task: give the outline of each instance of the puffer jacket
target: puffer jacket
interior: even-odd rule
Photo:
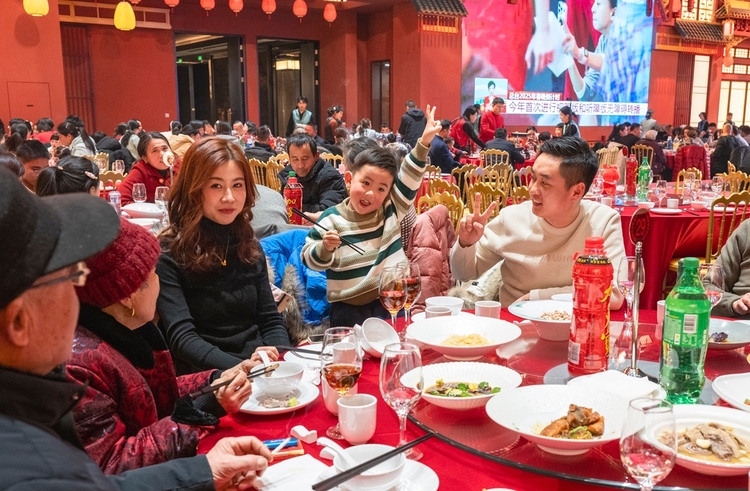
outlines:
[[[707,151],[702,146],[694,145],[683,145],[678,148],[673,169],[673,179],[675,179],[680,171],[689,168],[696,168],[701,171],[704,179],[709,179],[711,174],[710,162]]]
[[[426,298],[445,295],[451,287],[451,276],[449,260],[450,251],[457,239],[446,207],[439,205],[424,212],[418,216],[410,236],[407,254],[409,261],[415,262],[419,265],[421,277],[421,293],[419,298],[412,308],[412,314],[424,311]]]
[[[169,144],[173,152],[179,160],[183,159],[186,152],[191,147],[195,140],[188,135],[182,134],[178,134],[176,135],[172,135],[168,138]]]

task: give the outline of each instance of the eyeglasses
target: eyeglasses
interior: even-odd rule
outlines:
[[[32,289],[49,286],[65,282],[70,280],[75,286],[82,287],[86,285],[86,278],[90,272],[85,263],[82,261],[75,264],[75,271],[67,275],[33,284],[29,289]]]

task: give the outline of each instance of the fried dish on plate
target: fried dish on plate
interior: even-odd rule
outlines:
[[[604,433],[604,417],[590,408],[570,404],[567,415],[560,418],[552,422],[541,431],[540,435],[547,437],[567,439],[591,439],[600,436]]]

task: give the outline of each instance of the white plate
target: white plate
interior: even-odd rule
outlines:
[[[439,479],[436,473],[429,467],[424,464],[407,459],[404,468],[401,478],[396,485],[386,488],[382,488],[376,491],[437,491],[439,487]],[[332,477],[335,473],[335,469],[332,466],[319,476],[316,482]],[[332,491],[351,491],[349,487],[345,483],[338,487],[332,488]]]
[[[421,313],[414,314],[411,318],[412,322],[416,322],[421,321],[425,319],[425,312],[419,312]],[[461,312],[460,311],[459,316],[474,316],[474,314],[467,312]]]
[[[482,317],[461,318],[459,315],[426,319],[412,324],[407,329],[408,335],[427,346],[451,359],[462,360],[475,360],[492,351],[500,345],[513,341],[521,335],[521,330],[518,326],[502,320]],[[488,340],[488,344],[479,346],[446,346],[441,344],[445,339],[453,335],[469,335],[471,334],[479,334]]]
[[[132,218],[128,220],[129,222],[144,228],[144,229],[149,230],[157,223],[161,221],[160,219],[156,218]]]
[[[719,423],[733,428],[734,432],[745,437],[745,439],[750,439],[750,414],[736,409],[716,406],[698,405],[674,405],[673,409],[678,433],[685,428],[713,422]],[[705,461],[678,453],[676,463],[681,466],[696,472],[703,474],[718,476],[727,476],[742,475],[747,476],[750,469],[750,464],[731,464]],[[658,434],[658,427],[654,432],[654,436]]]
[[[122,207],[122,210],[128,213],[133,218],[163,218],[163,212],[154,203],[132,203]]]
[[[715,332],[724,332],[728,334],[728,339],[724,342],[708,342],[708,348],[715,350],[730,350],[740,348],[750,344],[750,326],[744,322],[712,318],[710,321],[709,332],[709,336]]]
[[[713,389],[722,399],[734,407],[744,411],[750,412],[750,405],[744,403],[745,400],[750,399],[750,373],[743,373],[739,374],[724,375],[716,378],[713,382]]]
[[[253,384],[253,391],[249,399],[241,407],[240,412],[257,415],[267,415],[282,414],[295,411],[312,403],[318,397],[319,391],[316,386],[308,382],[300,381],[298,387],[292,394],[296,396],[298,400],[298,405],[292,407],[274,408],[271,409],[260,407],[259,402],[269,397],[259,390],[256,384]]]
[[[585,453],[590,449],[618,439],[627,413],[628,401],[624,398],[611,393],[588,388],[562,385],[532,385],[518,388],[498,394],[490,399],[486,406],[486,411],[490,418],[498,424],[534,443],[542,450],[559,455],[577,455]],[[537,434],[553,421],[566,415],[570,404],[588,407],[605,417],[605,427],[603,436],[590,440],[569,440],[542,436]]]
[[[651,213],[669,215],[674,215],[679,214],[683,212],[681,209],[663,208],[654,208],[650,210]]]
[[[556,294],[551,296],[552,300],[568,302],[572,302],[572,293],[565,293],[563,294]]]
[[[315,355],[304,353],[297,353],[289,351],[283,354],[284,361],[298,363],[306,367],[318,369],[321,367],[321,363],[320,358]],[[322,344],[312,344],[308,345],[302,346],[299,347],[308,350],[318,351],[318,352],[322,351]]]
[[[548,300],[533,300],[527,301],[517,302],[509,306],[509,312],[518,317],[534,321],[542,321],[552,323],[563,323],[570,324],[571,320],[563,320],[558,321],[541,318],[545,312],[551,312],[556,310],[565,312],[572,316],[572,311],[573,305],[572,301]]]
[[[451,362],[449,363],[441,363],[424,366],[422,371],[424,391],[421,398],[432,404],[442,407],[455,410],[466,410],[485,406],[489,400],[498,394],[490,394],[471,397],[452,397],[434,396],[427,393],[427,389],[435,385],[437,381],[441,379],[445,382],[456,382],[479,383],[485,381],[489,383],[491,387],[501,387],[501,392],[513,389],[521,385],[522,379],[517,372],[506,367],[487,363],[469,362]],[[410,386],[415,386],[417,381],[417,374],[412,370],[403,377],[404,383]]]

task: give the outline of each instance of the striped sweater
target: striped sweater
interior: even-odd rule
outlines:
[[[315,227],[309,233],[301,253],[303,262],[312,269],[327,272],[327,295],[329,302],[344,302],[354,305],[364,305],[378,298],[378,282],[383,268],[407,261],[402,248],[400,224],[414,201],[416,193],[422,182],[429,147],[425,147],[420,141],[410,154],[405,157],[387,198],[379,209],[366,215],[360,215],[352,208],[349,197],[341,203],[324,211],[318,222],[324,227],[337,230],[340,236],[364,249],[366,254],[362,255],[343,244],[332,253],[325,249],[320,232]]]

